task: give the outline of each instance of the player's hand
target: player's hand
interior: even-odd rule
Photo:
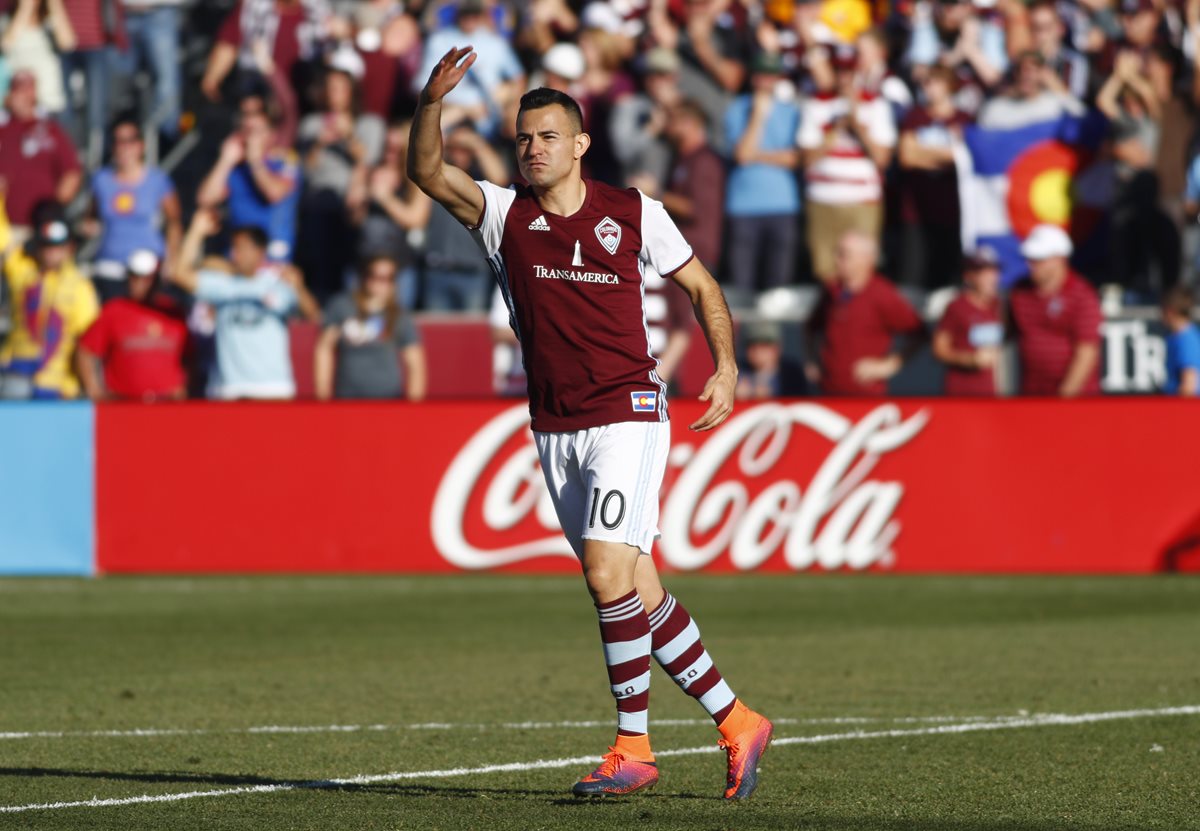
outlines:
[[[421,94],[425,104],[439,101],[459,83],[476,60],[477,54],[473,52],[473,46],[468,46],[461,48],[452,48],[435,66]]]
[[[737,378],[735,373],[719,371],[709,378],[699,400],[709,402],[709,407],[699,419],[688,427],[695,431],[708,431],[723,423],[733,411]]]

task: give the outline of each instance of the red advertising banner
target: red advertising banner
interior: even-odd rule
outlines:
[[[655,555],[666,570],[867,570],[977,573],[1150,572],[1197,561],[1190,548],[1200,536],[1200,490],[1192,482],[1200,452],[1200,405],[1165,399],[1100,399],[1074,402],[1019,400],[783,401],[742,406],[714,433],[692,434],[685,426],[702,411],[696,402],[673,402],[673,443],[662,495],[661,537]],[[523,403],[490,401],[426,403],[100,405],[97,411],[97,561],[100,572],[439,572],[469,570],[573,571],[577,568],[545,493]]]

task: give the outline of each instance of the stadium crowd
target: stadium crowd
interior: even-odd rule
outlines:
[[[276,399],[296,396],[288,322],[298,317],[319,328],[312,361],[316,397],[424,397],[427,369],[415,312],[490,312],[498,350],[497,389],[519,387],[519,369],[486,263],[465,229],[405,179],[409,116],[432,65],[453,45],[473,44],[479,60],[444,108],[445,149],[452,163],[499,184],[515,182],[515,115],[521,93],[540,85],[564,90],[581,102],[591,140],[584,175],[641,189],[661,201],[746,320],[741,396],[881,394],[906,360],[927,343],[946,368],[947,394],[994,395],[1003,344],[1016,340],[1022,393],[1069,396],[1099,392],[1101,299],[1161,307],[1167,330],[1167,390],[1195,393],[1200,385],[1200,334],[1190,322],[1200,188],[1195,116],[1200,97],[1200,0],[239,0],[2,0],[0,151],[4,309],[9,327],[0,356],[2,398]],[[1034,182],[1014,280],[996,248],[964,231],[963,135],[974,129],[1008,132],[1070,120],[1099,126],[1066,171],[1050,170]],[[689,344],[677,290],[647,307],[664,332],[655,345],[668,378]],[[805,324],[803,356],[785,347],[788,325],[763,314],[784,290],[810,286],[818,298]],[[908,298],[960,287],[930,320]],[[1015,193],[1015,174],[1001,173],[1001,192]]]

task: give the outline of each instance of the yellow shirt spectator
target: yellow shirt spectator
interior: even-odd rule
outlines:
[[[4,262],[4,278],[12,312],[12,329],[0,353],[0,363],[8,372],[29,377],[32,383],[34,398],[75,398],[80,387],[73,368],[73,359],[78,339],[98,316],[99,304],[93,285],[69,259],[56,269],[40,275],[38,262],[23,251],[13,251]]]

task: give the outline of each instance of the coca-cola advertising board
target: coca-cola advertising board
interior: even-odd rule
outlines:
[[[654,554],[664,569],[677,571],[1096,572],[1149,572],[1190,563],[1191,541],[1200,536],[1200,489],[1191,484],[1200,446],[1200,406],[1174,400],[962,401],[924,399],[889,401],[780,401],[740,405],[727,423],[707,434],[686,429],[704,408],[691,400],[672,403],[672,447],[661,497],[661,536]],[[524,403],[493,402],[180,405],[161,408],[106,404],[97,411],[97,565],[101,572],[343,572],[574,571],[578,566],[561,533],[541,477]]]

